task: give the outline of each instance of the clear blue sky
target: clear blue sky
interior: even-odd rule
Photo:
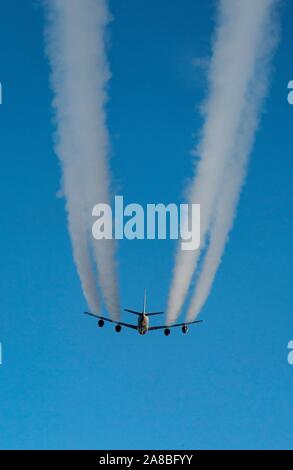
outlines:
[[[73,260],[66,224],[63,199],[56,199],[61,170],[52,148],[51,94],[48,81],[49,70],[43,47],[43,12],[40,1],[2,1],[0,23],[0,77],[4,91],[4,104],[0,107],[1,192],[1,280],[0,287],[1,309],[0,337],[3,347],[3,364],[0,368],[0,449],[166,448],[224,449],[229,448],[293,448],[293,367],[287,363],[287,343],[293,336],[292,241],[292,149],[293,107],[287,104],[287,83],[292,80],[293,2],[285,2],[282,14],[282,40],[275,59],[271,87],[233,231],[211,295],[201,315],[204,322],[185,336],[176,331],[167,338],[159,331],[142,337],[130,330],[117,335],[111,326],[101,330],[81,312],[86,308]],[[117,193],[123,194],[127,202],[180,202],[185,182],[191,173],[190,149],[202,123],[198,108],[205,94],[206,81],[203,72],[192,65],[192,58],[208,56],[214,24],[215,1],[173,0],[111,0],[110,5],[114,18],[110,30],[110,59],[112,74],[108,111],[113,149],[111,165]],[[122,306],[141,307],[144,286],[148,289],[151,310],[165,308],[173,263],[174,243],[161,241],[122,241],[119,248],[119,258]]]

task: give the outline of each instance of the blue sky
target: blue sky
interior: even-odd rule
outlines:
[[[177,330],[168,339],[158,332],[141,337],[130,330],[117,335],[110,326],[100,331],[92,319],[81,314],[86,307],[73,261],[66,222],[63,199],[55,198],[60,185],[60,167],[53,151],[52,138],[53,131],[48,67],[43,40],[44,17],[40,1],[3,1],[0,22],[0,77],[5,99],[0,109],[2,178],[1,185],[1,318],[0,339],[3,350],[3,364],[0,368],[0,449],[71,449],[160,448],[167,449],[292,448],[293,388],[293,367],[287,363],[287,343],[293,336],[292,304],[292,137],[293,107],[287,103],[287,84],[293,77],[291,56],[293,3],[283,3],[281,42],[275,57],[270,91],[252,156],[233,231],[211,295],[201,314],[204,322],[184,336]],[[191,176],[190,150],[203,123],[198,109],[206,91],[204,72],[192,65],[193,59],[208,56],[214,25],[215,1],[111,0],[110,5],[113,18],[109,32],[109,57],[112,74],[109,92],[108,117],[112,146],[111,166],[115,192],[123,194],[126,202],[181,202],[185,180]],[[165,241],[122,241],[119,246],[119,269],[122,306],[137,308],[141,306],[144,287],[148,289],[150,310],[164,309],[170,284],[175,244]]]

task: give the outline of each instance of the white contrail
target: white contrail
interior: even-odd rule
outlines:
[[[215,229],[223,223],[221,235],[225,240],[221,242],[223,246],[232,223],[233,216],[244,173],[244,168],[257,125],[256,115],[264,94],[264,88],[258,86],[258,80],[266,78],[268,59],[275,43],[272,39],[275,35],[273,28],[276,0],[220,0],[219,5],[218,24],[213,46],[213,52],[209,70],[209,95],[205,108],[205,122],[201,142],[198,151],[201,158],[199,163],[195,180],[190,187],[189,202],[201,204],[201,249],[194,252],[177,252],[175,268],[168,304],[168,322],[174,321],[179,313],[184,301],[200,256],[211,234],[214,243],[221,245],[220,236],[215,234]],[[203,274],[217,269],[209,267],[209,263],[204,268]],[[191,308],[199,304],[198,300],[193,300]],[[247,118],[251,119],[246,125],[242,123]],[[189,310],[189,319],[193,314],[194,310]],[[218,202],[221,196],[227,202]],[[238,174],[243,176],[236,183]],[[213,256],[209,252],[207,261]],[[226,188],[227,183],[231,183],[231,187]],[[218,220],[221,212],[222,222]],[[253,99],[258,100],[253,106]],[[207,282],[199,281],[206,286]],[[233,196],[233,202],[229,201]],[[220,239],[215,241],[216,236]],[[260,67],[265,67],[265,71]]]
[[[225,173],[223,180],[222,191],[218,198],[213,221],[210,232],[210,237],[208,249],[204,257],[204,262],[197,281],[194,295],[189,306],[187,317],[189,321],[195,319],[205,302],[208,296],[221,260],[222,255],[236,214],[236,210],[241,188],[245,178],[248,157],[251,150],[259,118],[260,106],[266,90],[266,81],[265,72],[268,69],[264,61],[263,63],[264,68],[259,76],[260,81],[256,84],[252,94],[246,105],[246,112],[243,113],[243,121],[232,161]]]
[[[112,318],[119,318],[119,301],[115,259],[115,244],[112,240],[94,241],[91,235],[92,217],[92,208],[99,203],[110,203],[110,180],[108,166],[109,140],[104,109],[107,98],[106,87],[110,76],[105,51],[105,30],[110,19],[106,0],[50,0],[45,2],[48,13],[48,52],[52,70],[52,82],[55,95],[54,106],[56,111],[57,129],[57,141],[56,150],[62,164],[63,172],[64,192],[67,202],[69,228],[76,262],[86,298],[91,307],[97,310],[98,306],[92,299],[97,299],[97,287],[94,281],[94,273],[91,264],[92,256],[96,262],[98,277],[106,306]]]

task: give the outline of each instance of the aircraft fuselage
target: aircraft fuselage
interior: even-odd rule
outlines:
[[[143,335],[147,333],[149,326],[149,318],[144,314],[143,314],[139,316],[138,321],[138,330],[139,334]]]

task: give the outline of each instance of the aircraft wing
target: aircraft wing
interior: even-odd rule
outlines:
[[[135,325],[130,324],[122,322],[112,320],[108,318],[107,318],[97,315],[87,312],[83,312],[86,314],[102,320],[112,323],[127,327],[133,329],[137,330],[137,326]]]
[[[149,331],[153,330],[164,329],[170,329],[170,328],[183,326],[198,323],[204,321],[202,320],[195,320],[197,321],[183,323],[170,325],[157,326],[149,327],[148,329]]]

